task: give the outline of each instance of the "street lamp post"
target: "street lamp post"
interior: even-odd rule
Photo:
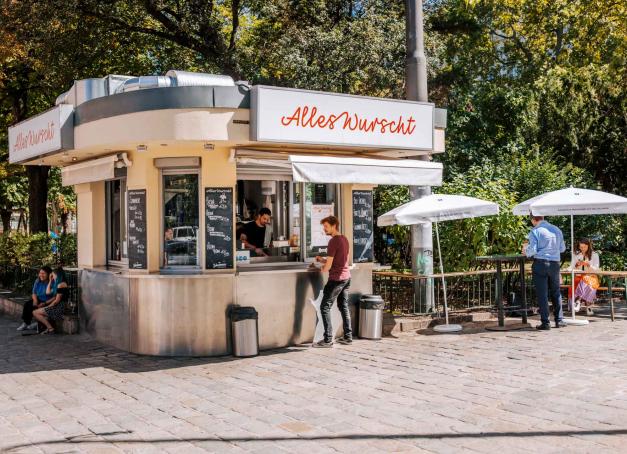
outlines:
[[[406,99],[424,102],[428,102],[427,77],[427,63],[424,50],[423,13],[422,0],[406,0]],[[433,256],[432,223],[411,226],[412,274],[417,275],[433,274]],[[427,312],[433,311],[433,283],[431,279],[426,279],[422,285],[419,280],[415,280],[415,287],[414,292],[415,298],[420,304],[425,306]],[[410,199],[414,200],[431,194],[431,186],[410,186]],[[417,159],[429,160],[429,156],[421,156]]]

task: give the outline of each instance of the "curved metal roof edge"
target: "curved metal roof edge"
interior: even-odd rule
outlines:
[[[170,109],[201,108],[227,108],[250,109],[250,91],[248,87],[242,86],[227,87],[223,86],[185,86],[179,87],[145,89],[96,98],[88,101],[76,107],[74,115],[74,125],[76,126],[105,118],[132,113],[155,110]]]

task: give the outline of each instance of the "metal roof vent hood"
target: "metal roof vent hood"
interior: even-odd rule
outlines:
[[[116,89],[115,93],[121,93],[144,89],[155,88],[160,88],[190,86],[235,86],[233,79],[229,76],[190,72],[175,70],[170,70],[163,76],[142,76],[133,78],[126,81]]]

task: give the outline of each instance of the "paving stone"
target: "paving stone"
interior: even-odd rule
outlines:
[[[569,328],[546,333],[526,332],[425,336],[410,332],[378,342],[360,341],[330,350],[291,348],[240,361],[232,358],[159,358],[134,355],[99,344],[83,334],[76,336],[24,337],[14,332],[14,322],[0,317],[0,416],[0,451],[48,453],[68,452],[191,453],[199,452],[234,453],[333,453],[408,452],[455,453],[459,452],[620,453],[627,444],[627,361],[627,323],[602,320],[583,328]]]

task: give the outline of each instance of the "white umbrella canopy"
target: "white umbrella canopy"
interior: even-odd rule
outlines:
[[[377,226],[404,225],[409,225],[427,222],[436,222],[485,216],[494,215],[499,213],[499,206],[495,203],[476,198],[459,195],[437,194],[433,194],[428,196],[409,202],[394,209],[378,217],[377,222]]]
[[[537,216],[564,215],[612,214],[622,214],[627,213],[627,198],[613,194],[600,191],[570,187],[565,189],[555,191],[543,194],[527,200],[517,205],[513,209],[513,214],[520,215],[527,215],[532,214]]]
[[[435,326],[434,330],[442,332],[454,332],[463,329],[460,325],[449,325],[447,301],[447,293],[440,245],[438,221],[452,220],[494,215],[500,213],[498,204],[480,199],[461,195],[433,194],[428,196],[406,203],[378,217],[377,226],[408,225],[430,222],[435,222],[436,235],[444,297],[445,315],[446,324]]]
[[[600,191],[570,187],[565,189],[545,193],[527,200],[515,206],[512,210],[514,215],[557,216],[570,215],[571,245],[571,264],[575,261],[574,234],[574,215],[617,214],[627,214],[627,198],[613,194]],[[588,324],[586,320],[576,320],[573,300],[572,305],[572,316],[569,323],[576,325]],[[574,281],[574,268],[571,274],[571,284],[573,299],[575,294]]]

